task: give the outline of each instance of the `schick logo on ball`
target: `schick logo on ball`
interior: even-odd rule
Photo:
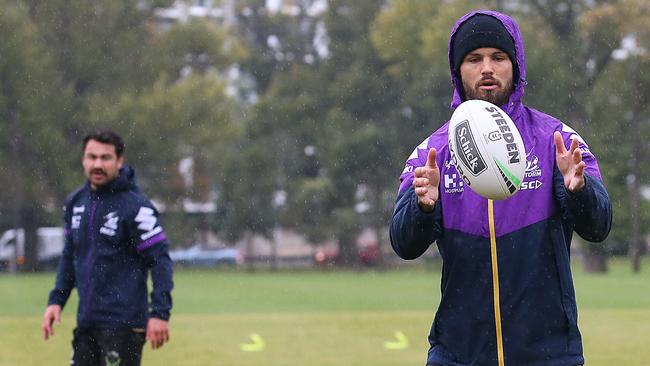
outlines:
[[[457,155],[464,165],[471,169],[469,170],[475,177],[487,169],[486,163],[480,155],[469,126],[469,121],[466,120],[459,123],[455,128],[455,134],[456,144],[460,150]]]

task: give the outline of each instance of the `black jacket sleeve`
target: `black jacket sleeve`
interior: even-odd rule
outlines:
[[[151,272],[152,286],[150,309],[150,316],[156,318],[165,320],[169,319],[172,306],[172,299],[171,292],[173,288],[173,265],[169,253],[167,240],[164,241],[152,247],[145,250],[141,253],[146,259]]]
[[[442,230],[442,214],[440,201],[436,202],[434,209],[431,213],[423,212],[419,207],[417,203],[417,197],[412,186],[398,194],[395,207],[390,225],[390,236],[391,244],[395,252],[403,259],[414,259],[422,255],[435,240],[441,236]]]
[[[554,183],[556,193],[563,211],[563,218],[572,222],[575,232],[584,239],[591,242],[601,242],[607,237],[611,229],[613,212],[611,202],[604,185],[600,180],[585,173],[585,185],[582,191],[575,193],[568,191],[565,187],[562,175],[556,166],[554,173]]]
[[[133,217],[130,221],[131,225],[131,234],[140,254],[144,259],[151,274],[152,288],[150,296],[149,315],[152,317],[165,320],[169,319],[172,306],[173,272],[173,265],[169,253],[169,244],[159,219],[159,213],[148,199],[142,198],[134,208]]]
[[[63,308],[67,301],[72,290],[75,286],[74,251],[74,245],[70,234],[71,220],[70,208],[67,204],[64,208],[65,236],[65,241],[62,256],[59,261],[55,285],[55,287],[50,293],[48,299],[48,305],[58,304]]]

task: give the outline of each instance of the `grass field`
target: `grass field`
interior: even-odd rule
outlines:
[[[157,351],[145,350],[143,365],[308,366],[380,366],[423,365],[428,347],[426,339],[439,297],[439,269],[410,268],[380,272],[267,272],[247,273],[235,271],[177,271],[175,275],[174,308],[171,324],[172,338],[169,344]],[[631,273],[627,262],[613,261],[608,275],[586,275],[577,266],[574,272],[587,365],[650,365],[650,263],[647,259],[643,272],[637,276]],[[46,296],[54,281],[54,273],[32,275],[0,275],[0,366],[67,365],[70,352],[71,331],[75,322],[76,296],[72,298],[64,312],[63,324],[55,328],[56,336],[45,343],[41,338],[40,323]],[[243,351],[241,347],[253,347],[263,342],[264,348],[257,351]],[[255,342],[256,334],[262,339]]]

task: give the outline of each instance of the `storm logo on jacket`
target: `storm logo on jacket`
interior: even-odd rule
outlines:
[[[541,178],[542,174],[542,170],[540,166],[540,161],[538,157],[533,152],[533,148],[526,155],[526,167],[524,175],[524,179],[520,187],[520,190],[536,190],[540,188],[543,184]]]
[[[116,236],[116,231],[118,227],[119,216],[118,216],[116,211],[113,211],[104,216],[105,221],[103,225],[100,229],[100,233],[109,236]]]

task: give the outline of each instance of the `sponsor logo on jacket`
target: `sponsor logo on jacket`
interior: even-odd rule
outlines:
[[[105,221],[103,225],[100,229],[100,233],[109,236],[115,236],[117,232],[119,217],[116,211],[113,211],[104,216]]]
[[[444,173],[444,190],[446,194],[460,193],[464,191],[464,182],[460,174],[448,173]]]
[[[542,170],[539,164],[539,158],[534,154],[532,148],[531,151],[526,154],[526,167],[524,175],[524,179],[520,187],[520,190],[536,190],[541,187],[543,183],[540,179],[542,175]]]
[[[135,220],[138,224],[138,229],[145,232],[140,235],[140,240],[146,240],[161,232],[162,232],[162,227],[158,225],[157,218],[153,209],[148,207],[141,207],[136,215]]]
[[[444,164],[445,168],[445,172],[442,178],[441,184],[443,185],[445,193],[450,194],[462,193],[464,190],[464,181],[461,175],[457,171],[451,160],[447,160]]]
[[[71,218],[71,229],[77,229],[80,227],[81,223],[82,215],[85,211],[85,206],[73,206],[73,215]]]

